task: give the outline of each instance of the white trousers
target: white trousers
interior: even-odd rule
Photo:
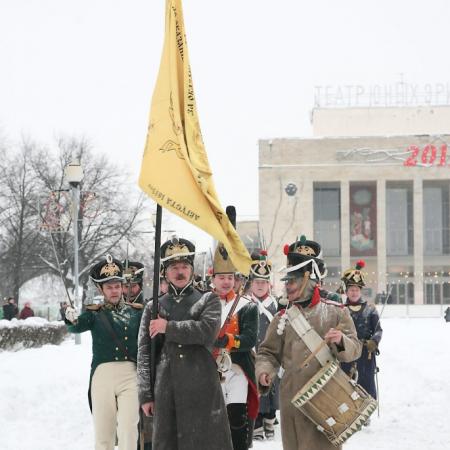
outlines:
[[[134,362],[112,362],[100,364],[96,369],[93,376],[91,387],[92,407],[95,435],[95,450],[114,450],[117,432],[119,450],[136,450],[138,438],[139,404],[138,398],[136,366]]]
[[[248,382],[246,377],[244,373],[241,368],[237,364],[233,364],[231,369],[223,373],[225,380],[221,384],[222,390],[224,397],[226,405],[234,403],[247,403],[248,387]]]

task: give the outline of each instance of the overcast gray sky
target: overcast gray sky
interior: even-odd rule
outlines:
[[[402,73],[409,83],[445,83],[450,80],[450,60],[448,56],[450,4],[449,0],[313,0],[184,0],[183,4],[191,64],[202,132],[222,205],[235,204],[241,220],[258,215],[258,138],[311,136],[310,113],[314,103],[314,85],[376,84],[395,83]],[[146,132],[151,97],[160,61],[164,28],[164,0],[0,0],[0,132],[11,140],[18,139],[21,132],[48,144],[59,133],[84,135],[90,139],[95,149],[128,166],[137,180]]]

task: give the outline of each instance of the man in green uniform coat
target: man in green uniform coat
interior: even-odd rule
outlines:
[[[94,421],[95,441],[95,450],[113,450],[117,434],[119,450],[135,450],[138,437],[139,406],[136,379],[137,339],[143,305],[126,303],[122,297],[123,267],[121,262],[108,255],[90,269],[90,278],[97,286],[104,299],[104,305],[88,305],[85,311],[80,316],[74,308],[68,307],[65,314],[69,332],[76,333],[91,331],[93,356],[91,365],[90,392],[91,407]]]
[[[145,305],[146,301],[144,298],[143,286],[144,274],[144,265],[140,262],[134,261],[130,261],[126,258],[123,262],[124,270],[124,274],[123,295],[125,300],[130,303],[139,303]]]

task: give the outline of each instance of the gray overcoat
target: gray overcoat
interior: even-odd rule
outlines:
[[[153,398],[150,387],[151,353],[149,330],[152,302],[146,304],[141,323],[138,344],[138,383],[140,404],[155,401],[152,450],[233,450],[226,409],[215,362],[210,351],[219,331],[221,316],[221,305],[217,296],[211,293],[203,294],[190,287],[181,298],[169,293],[159,298],[159,316],[168,320],[166,332],[163,339],[159,340],[159,348],[157,352],[155,389]]]

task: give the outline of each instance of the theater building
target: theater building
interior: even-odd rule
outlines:
[[[450,304],[450,106],[426,106],[421,107],[394,107],[316,108],[312,115],[313,137],[263,140],[259,141],[259,202],[260,216],[259,229],[263,232],[273,264],[279,268],[285,264],[283,246],[302,234],[321,243],[328,271],[324,286],[332,291],[338,288],[342,271],[362,259],[366,261],[367,285],[364,295],[373,300],[379,299],[376,294],[391,292],[392,304]],[[278,274],[274,281],[276,291],[281,291]]]

